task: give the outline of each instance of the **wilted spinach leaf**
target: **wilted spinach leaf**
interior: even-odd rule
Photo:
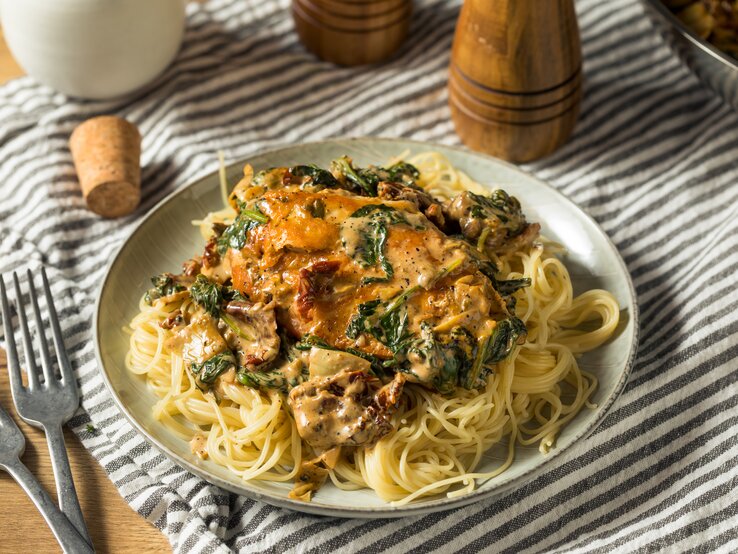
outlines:
[[[519,338],[528,332],[523,321],[513,316],[507,319],[498,322],[491,335],[487,336],[479,347],[472,367],[464,384],[465,388],[470,389],[475,388],[478,380],[484,376],[484,369],[486,365],[500,362],[509,356]]]
[[[374,174],[354,168],[351,159],[346,155],[331,162],[331,168],[334,174],[342,175],[350,186],[366,196],[377,197],[377,186],[379,182],[378,177]]]
[[[171,274],[167,273],[162,274],[151,278],[151,281],[154,286],[146,292],[144,299],[147,304],[151,305],[154,300],[182,291],[186,290],[186,287],[176,282]]]
[[[234,355],[230,350],[226,350],[201,363],[190,363],[190,369],[199,379],[202,383],[209,384],[213,383],[217,377],[232,367],[236,367],[237,363]]]
[[[197,276],[195,283],[191,286],[190,291],[191,299],[204,308],[210,315],[217,318],[220,312],[220,306],[223,301],[223,297],[221,288],[218,284],[211,281],[202,274]]]
[[[314,185],[324,186],[330,188],[340,188],[340,183],[330,172],[313,164],[293,166],[290,170],[290,172],[297,177],[309,177]]]
[[[226,253],[229,247],[240,251],[246,245],[247,235],[248,231],[258,226],[268,222],[268,218],[258,208],[250,209],[242,208],[233,223],[226,228],[217,240],[217,244],[218,252],[222,255]]]
[[[455,327],[448,336],[441,339],[434,334],[432,327],[429,322],[422,322],[420,336],[411,343],[408,349],[408,356],[413,358],[413,365],[401,371],[413,372],[411,368],[419,364],[427,366],[428,371],[423,372],[423,376],[430,376],[430,380],[427,384],[442,394],[449,394],[453,391],[471,365],[474,346],[476,341],[469,331],[462,327]],[[415,373],[416,378],[420,379],[421,376]]]

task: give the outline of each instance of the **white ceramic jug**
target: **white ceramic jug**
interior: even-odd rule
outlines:
[[[125,95],[143,87],[163,71],[176,55],[181,43],[185,24],[184,0],[0,0],[0,19],[8,46],[21,67],[39,81],[71,96],[93,99],[107,99]]]

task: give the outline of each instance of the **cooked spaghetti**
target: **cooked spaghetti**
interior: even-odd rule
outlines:
[[[490,193],[457,170],[439,153],[426,153],[383,167],[358,168],[347,156],[334,161],[329,170],[307,165],[272,169],[255,174],[249,165],[228,198],[228,207],[197,222],[207,242],[204,254],[185,262],[183,273],[156,276],[130,326],[129,370],[144,376],[160,399],[153,408],[155,417],[191,444],[193,452],[226,467],[243,479],[295,482],[291,497],[306,500],[329,478],[340,489],[372,488],[380,498],[399,503],[446,492],[450,497],[472,491],[478,482],[499,475],[512,464],[516,445],[538,444],[543,454],[553,447],[560,429],[590,403],[598,379],[578,367],[577,356],[600,346],[612,335],[620,319],[617,301],[605,290],[591,290],[574,297],[568,270],[556,256],[561,248],[539,237],[539,224],[527,222],[517,200],[499,189]],[[508,457],[493,471],[477,473],[487,450],[506,440]]]

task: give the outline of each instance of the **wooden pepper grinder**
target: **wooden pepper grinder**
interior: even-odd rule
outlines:
[[[574,128],[580,107],[582,79],[580,38],[573,0],[465,0],[456,28],[449,72],[449,104],[457,133],[468,147],[511,161],[528,162],[550,154],[565,142]]]
[[[412,7],[412,0],[292,0],[292,13],[298,35],[305,47],[322,59],[341,65],[350,66],[380,62],[391,56],[400,46],[407,35]]]

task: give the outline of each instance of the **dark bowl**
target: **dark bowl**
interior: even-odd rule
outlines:
[[[734,108],[738,110],[738,60],[725,53],[701,38],[693,31],[684,24],[659,0],[641,0],[645,7],[648,16],[670,45],[701,80]]]

